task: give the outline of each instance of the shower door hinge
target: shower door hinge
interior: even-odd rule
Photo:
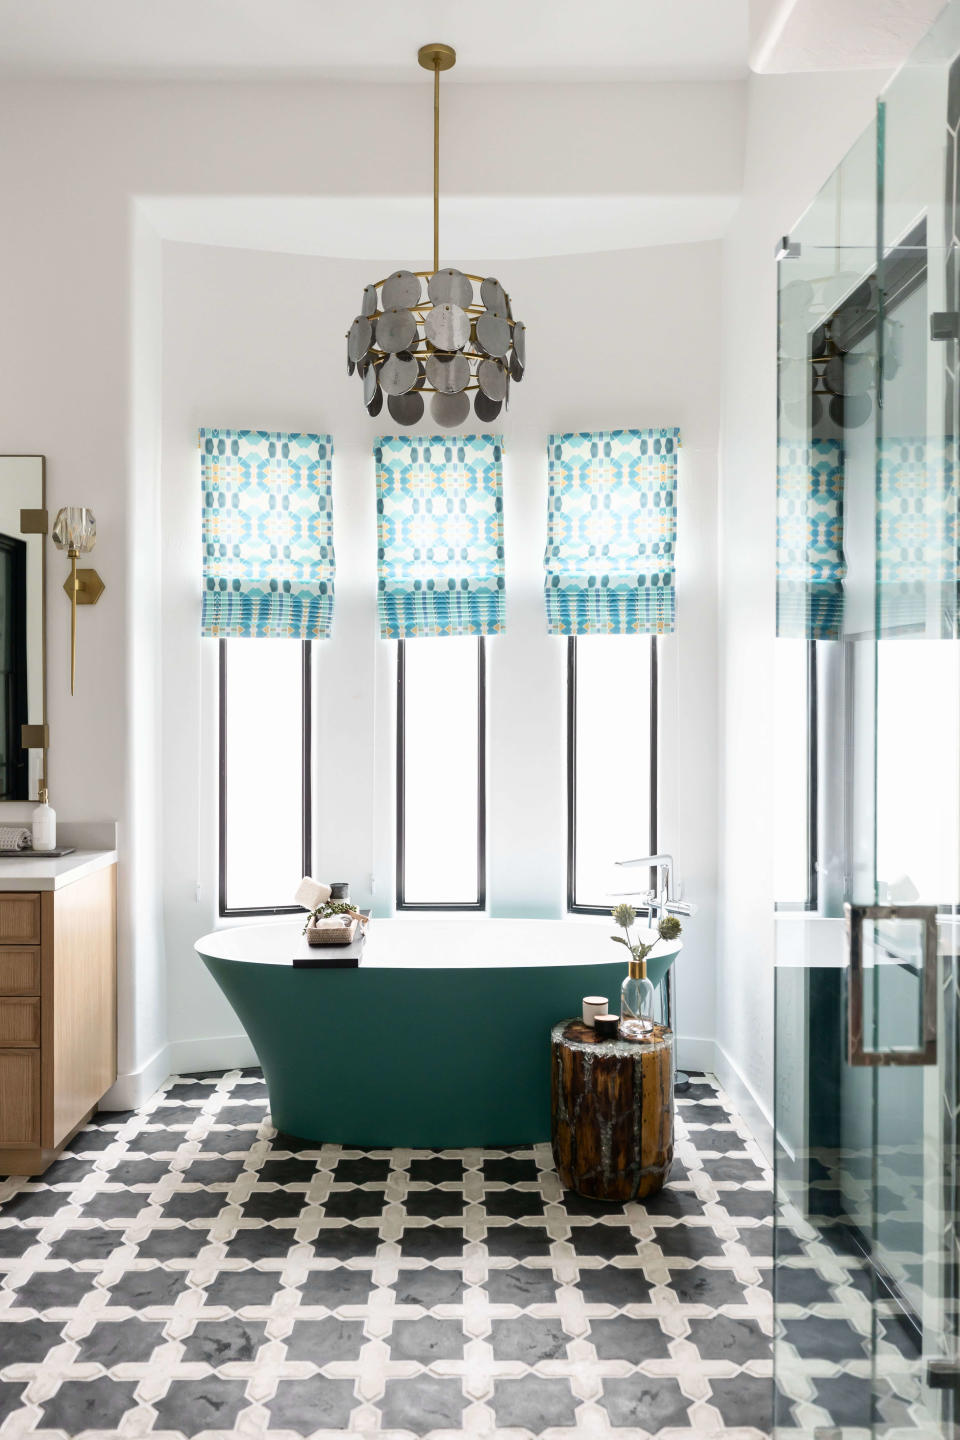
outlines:
[[[929,1388],[939,1390],[960,1388],[960,1365],[957,1360],[943,1357],[928,1360],[926,1382]]]
[[[777,242],[775,248],[775,260],[778,261],[786,259],[795,259],[800,257],[801,249],[799,242],[793,242],[788,235],[784,235]]]
[[[948,341],[960,338],[960,312],[954,311],[935,312],[930,315],[930,337],[932,341]]]

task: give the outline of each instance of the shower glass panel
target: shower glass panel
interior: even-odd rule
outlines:
[[[960,667],[957,422],[960,319],[956,155],[960,100],[960,4],[956,0],[881,96],[875,123],[851,151],[791,235],[779,268],[778,630],[779,674],[798,676],[798,646],[806,654],[803,728],[794,715],[778,734],[778,770],[784,787],[805,773],[808,892],[803,903],[777,903],[774,1171],[775,1434],[849,1440],[905,1434],[955,1436],[960,1379],[957,1328],[958,903],[960,897]],[[800,874],[796,820],[781,839],[793,892]]]

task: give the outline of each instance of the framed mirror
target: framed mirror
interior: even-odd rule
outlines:
[[[40,785],[46,783],[45,549],[47,528],[44,457],[40,455],[0,456],[0,803],[35,801]]]

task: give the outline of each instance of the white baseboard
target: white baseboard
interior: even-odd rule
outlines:
[[[250,1067],[259,1064],[251,1042],[245,1033],[234,1035],[196,1038],[171,1042],[167,1048],[168,1062],[167,1074],[179,1074]]]
[[[773,1120],[767,1104],[760,1098],[729,1055],[717,1042],[713,1042],[715,1054],[713,1071],[735,1108],[745,1121],[768,1161],[772,1164],[773,1156]]]
[[[258,1063],[253,1048],[246,1034],[176,1040],[162,1048],[139,1070],[121,1076],[100,1103],[103,1110],[133,1109],[145,1102],[163,1083],[168,1075],[248,1067]],[[767,1158],[772,1157],[773,1141],[772,1118],[767,1107],[750,1085],[725,1050],[711,1038],[681,1036],[678,1043],[678,1066],[715,1075],[737,1110],[746,1122]]]
[[[145,1102],[159,1087],[170,1073],[167,1064],[168,1046],[163,1046],[145,1064],[136,1071],[120,1074],[114,1084],[100,1102],[99,1110],[125,1110],[134,1109]]]
[[[677,1065],[679,1069],[688,1069],[710,1073],[715,1073],[715,1042],[711,1039],[679,1035],[677,1047]]]
[[[136,1108],[150,1098],[170,1075],[211,1070],[223,1070],[248,1067],[257,1063],[253,1048],[246,1034],[198,1038],[173,1042],[162,1048],[139,1070],[121,1075],[100,1103],[100,1110],[124,1110]]]

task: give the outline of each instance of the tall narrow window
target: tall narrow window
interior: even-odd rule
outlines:
[[[397,903],[399,909],[483,909],[485,904],[485,658],[483,637],[455,636],[438,643],[435,639],[402,640],[398,647],[397,767]]]
[[[501,436],[495,435],[380,436],[375,446],[378,514],[378,603],[381,637],[398,640],[397,773],[397,906],[401,909],[482,909],[485,905],[485,746],[484,637],[504,629],[504,567]]]
[[[568,639],[568,908],[574,911],[605,913],[611,908],[613,892],[630,888],[631,877],[618,874],[615,863],[656,851],[657,773],[657,639],[634,635],[590,636]]]
[[[287,639],[259,640],[231,639],[220,641],[220,774],[219,797],[220,849],[219,891],[221,915],[244,915],[295,911],[292,896],[301,876],[311,871],[310,749],[311,745],[310,673],[311,643]]]
[[[616,872],[616,861],[636,858],[657,849],[657,636],[673,632],[676,623],[675,572],[679,430],[664,429],[558,433],[549,437],[547,541],[544,559],[547,630],[568,638],[568,909],[601,913],[610,909],[614,893],[630,888],[630,878]]]
[[[221,915],[281,913],[298,909],[291,901],[300,876],[309,872],[311,860],[310,667],[312,641],[331,635],[335,568],[331,478],[332,441],[329,435],[203,428],[200,432],[203,578],[201,634],[219,640],[219,906]]]

